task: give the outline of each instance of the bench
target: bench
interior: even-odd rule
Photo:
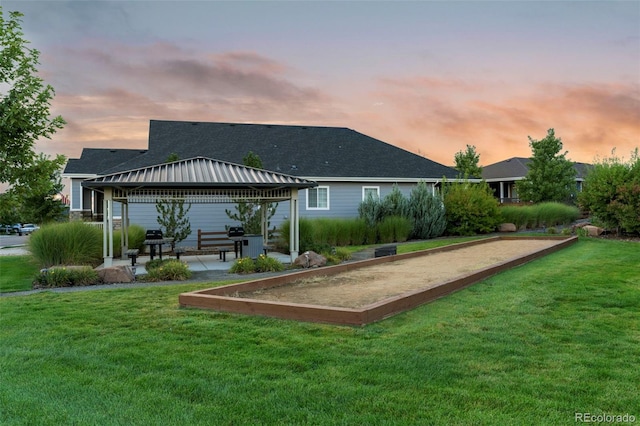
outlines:
[[[226,253],[230,251],[231,249],[228,247],[222,247],[218,249],[219,253],[220,260],[221,260],[224,262],[226,262]]]
[[[177,260],[180,260],[180,255],[185,253],[186,251],[186,249],[182,247],[177,247],[174,249],[174,253],[176,256]]]
[[[217,231],[205,232],[198,228],[198,234],[197,247],[199,251],[206,248],[212,248],[218,250],[221,260],[226,261],[226,253],[232,250],[235,250],[234,241],[229,238],[226,231]]]
[[[381,257],[385,256],[396,255],[397,253],[397,246],[395,245],[387,245],[389,246],[384,246],[376,248],[374,251],[374,257]]]
[[[130,258],[131,258],[131,263],[132,267],[135,266],[136,261],[139,254],[139,249],[130,249],[126,251],[126,255]]]

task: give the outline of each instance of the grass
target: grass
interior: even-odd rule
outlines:
[[[0,256],[0,293],[28,290],[32,289],[32,284],[39,271],[39,268],[32,256]]]
[[[35,295],[0,298],[0,423],[4,425],[119,424],[498,424],[541,425],[574,424],[575,412],[640,415],[640,378],[640,280],[638,243],[583,239],[579,243],[554,254],[506,272],[427,305],[362,328],[334,326],[179,308],[176,301],[181,292],[203,288],[203,284],[67,293],[44,292]]]

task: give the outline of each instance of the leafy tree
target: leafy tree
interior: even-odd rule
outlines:
[[[190,221],[188,215],[191,205],[190,203],[185,209],[185,200],[172,198],[173,199],[163,200],[156,204],[156,210],[158,214],[157,221],[163,231],[163,236],[167,238],[173,238],[172,246],[172,250],[175,250],[175,245],[188,237],[191,233]],[[171,153],[165,162],[173,162],[179,160],[179,156],[175,153]]]
[[[18,12],[10,12],[7,20],[0,8],[0,69],[0,163],[4,166],[0,167],[0,182],[16,187],[22,186],[28,188],[29,183],[35,179],[33,175],[38,169],[36,162],[46,161],[37,157],[34,148],[35,142],[41,138],[48,138],[64,125],[65,121],[59,116],[51,118],[49,110],[50,104],[55,92],[51,85],[44,85],[44,80],[37,75],[39,62],[39,50],[28,48],[28,43],[20,27],[22,14]],[[53,162],[63,162],[65,158],[59,154]]]
[[[173,238],[172,246],[172,250],[175,249],[175,245],[185,239],[190,235],[191,231],[190,223],[188,213],[191,207],[190,203],[185,209],[185,200],[172,198],[173,199],[163,200],[156,204],[156,209],[158,214],[157,221],[161,227],[165,238]]]
[[[64,214],[65,206],[54,197],[62,188],[60,177],[60,170],[66,159],[61,154],[52,159],[42,154],[36,154],[34,148],[35,142],[41,138],[48,138],[66,123],[61,117],[50,117],[49,107],[55,91],[38,76],[39,52],[28,47],[28,43],[20,27],[22,14],[18,12],[11,12],[6,20],[0,6],[0,88],[0,182],[9,184],[10,188],[3,196],[1,211],[2,219],[12,222],[25,221],[40,223],[59,219]]]
[[[446,233],[450,235],[470,235],[493,232],[500,222],[500,213],[498,207],[498,201],[494,196],[489,186],[486,182],[476,183],[465,182],[446,184],[444,188],[444,203],[446,211]]]
[[[632,233],[640,232],[640,159],[637,148],[630,160],[626,162],[614,154],[610,157],[595,163],[585,178],[583,191],[578,195],[578,199],[580,207],[590,212],[594,222],[608,229]]]
[[[11,193],[20,200],[20,207],[21,217],[24,222],[28,222],[43,223],[62,220],[66,217],[67,209],[61,200],[57,196],[62,190],[64,186],[61,180],[61,168],[64,162],[64,158],[59,158],[52,160],[43,154],[39,154],[36,159],[34,164],[24,173],[29,176],[25,176],[24,181],[27,182],[28,191],[22,186],[16,187]]]
[[[235,212],[228,210],[224,210],[229,218],[242,224],[246,234],[259,234],[262,232],[261,227],[261,209],[264,207],[259,203],[243,201],[238,201],[235,207]],[[259,169],[263,168],[262,162],[259,156],[251,151],[242,159],[245,166]],[[271,203],[264,206],[267,210],[267,227],[269,234],[274,230],[269,230],[270,220],[276,212],[278,204]]]
[[[168,155],[166,162],[168,163],[173,162],[181,160],[180,159],[179,155],[176,153],[174,152]]]
[[[575,179],[576,173],[573,163],[565,158],[567,152],[559,154],[563,147],[561,139],[555,137],[554,129],[549,129],[546,137],[538,141],[529,138],[532,155],[527,176],[523,180],[516,182],[516,188],[521,200],[535,203],[549,201],[562,202],[574,201],[576,193],[576,186]]]
[[[465,178],[482,178],[482,167],[479,166],[479,161],[480,155],[476,151],[476,147],[474,146],[466,145],[466,150],[457,152],[454,157],[455,165],[455,169]]]

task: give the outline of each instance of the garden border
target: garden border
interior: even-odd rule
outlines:
[[[181,307],[201,308],[252,315],[275,317],[285,319],[346,325],[365,325],[416,307],[466,287],[488,277],[562,249],[577,242],[577,237],[552,236],[534,237],[498,236],[489,238],[454,244],[447,246],[396,255],[393,255],[302,271],[284,275],[179,294],[179,303]],[[303,278],[333,275],[354,269],[442,252],[450,251],[479,244],[502,240],[527,240],[538,239],[558,240],[556,244],[525,255],[516,257],[440,283],[427,289],[421,289],[384,299],[357,309],[260,300],[228,296],[239,293],[255,291],[284,285]]]

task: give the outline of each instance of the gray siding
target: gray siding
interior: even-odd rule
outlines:
[[[362,187],[379,186],[382,199],[392,191],[393,183],[321,183],[320,186],[329,186],[330,210],[307,210],[306,205],[307,190],[299,191],[299,212],[301,218],[354,218],[358,216],[358,207],[362,199]],[[189,212],[192,234],[184,241],[178,245],[192,247],[197,246],[197,230],[201,229],[205,231],[223,231],[229,226],[240,226],[229,219],[225,211],[227,209],[235,213],[235,204],[192,204]],[[153,204],[130,203],[129,212],[130,223],[139,225],[146,229],[158,229],[157,212]],[[270,226],[280,226],[282,222],[289,219],[290,202],[279,202],[275,214],[271,219]],[[398,184],[399,189],[407,198],[415,184]],[[119,212],[119,203],[114,203],[114,212]]]

